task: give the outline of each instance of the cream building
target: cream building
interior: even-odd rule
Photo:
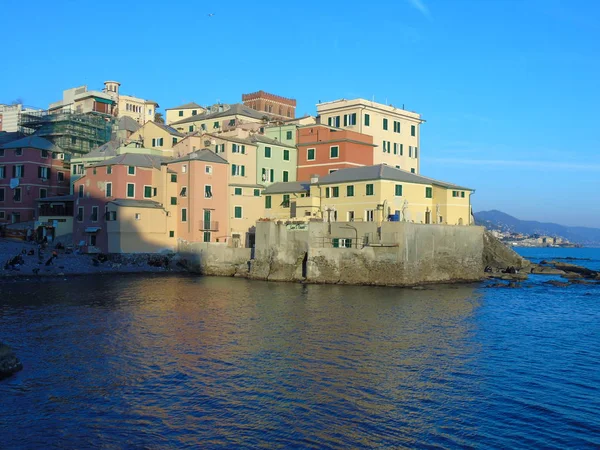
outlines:
[[[181,121],[197,115],[205,113],[206,109],[194,102],[190,102],[176,107],[166,109],[166,124],[169,125],[175,122]]]
[[[241,125],[252,123],[259,124],[265,122],[266,115],[241,104],[236,104],[230,105],[220,104],[213,106],[203,114],[199,114],[171,123],[170,126],[183,133],[190,133],[195,132],[206,133],[204,132],[213,133],[235,129]]]
[[[374,154],[374,164],[386,164],[409,172],[420,173],[420,124],[424,122],[420,114],[392,106],[361,99],[348,100],[343,99],[317,104],[317,110],[321,123],[334,127],[346,129],[372,136],[374,140],[373,143],[378,146]]]
[[[148,121],[130,136],[129,140],[140,142],[144,148],[161,150],[165,152],[165,156],[172,156],[172,149],[184,136],[184,134],[169,126],[152,121]]]
[[[276,219],[290,219],[338,221],[343,222],[366,221],[381,222],[387,220],[431,224],[468,225],[472,223],[470,197],[474,190],[400,170],[386,165],[385,164],[340,170],[321,178],[315,177],[308,183],[295,182],[291,183],[276,183],[263,190],[265,213],[265,217]]]
[[[103,92],[107,94],[115,101],[117,108],[117,117],[122,117],[127,116],[132,118],[140,124],[144,124],[149,121],[153,121],[157,110],[159,106],[157,102],[151,100],[147,100],[133,96],[122,94],[120,92],[120,83],[116,81],[107,81],[103,83],[105,85]]]

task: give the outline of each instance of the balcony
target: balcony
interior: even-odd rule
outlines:
[[[219,229],[219,222],[217,221],[200,221],[199,229],[202,231],[218,231]]]

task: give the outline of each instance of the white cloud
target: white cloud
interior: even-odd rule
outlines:
[[[600,164],[589,164],[562,162],[557,162],[538,160],[503,160],[497,159],[493,160],[477,159],[434,158],[428,158],[427,161],[430,162],[454,165],[467,165],[488,166],[521,167],[544,169],[569,170],[600,171]]]
[[[424,0],[408,0],[409,3],[426,17],[431,19],[431,15],[429,10],[423,1]]]

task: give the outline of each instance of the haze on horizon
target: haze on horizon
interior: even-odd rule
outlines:
[[[85,84],[99,90],[106,79],[120,80],[123,92],[158,101],[162,110],[191,100],[201,104],[240,102],[242,93],[261,89],[298,100],[297,115],[315,114],[318,101],[362,97],[420,112],[427,122],[421,127],[421,174],[474,188],[474,211],[497,209],[521,219],[600,228],[600,138],[597,131],[600,69],[600,4],[592,1],[530,0],[523,2],[500,0],[475,1],[413,0],[384,1],[371,4],[309,1],[298,4],[287,4],[270,0],[256,4],[236,1],[207,7],[191,0],[182,0],[168,7],[154,0],[144,2],[105,0],[101,8],[91,3],[75,4],[65,0],[50,3],[34,0],[26,4],[14,2],[3,5],[4,23],[4,59],[6,63],[0,82],[0,103],[10,103],[19,97],[27,105],[47,108],[49,103],[60,99],[64,89]]]

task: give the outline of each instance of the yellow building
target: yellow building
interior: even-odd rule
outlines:
[[[234,129],[238,126],[245,123],[259,123],[264,122],[267,117],[264,113],[254,110],[241,104],[225,105],[218,104],[213,106],[203,114],[198,114],[169,124],[170,126],[183,133],[189,133],[198,131],[202,133],[206,132],[213,133],[226,130]]]
[[[144,148],[161,150],[166,151],[164,156],[171,156],[171,150],[184,136],[184,134],[169,126],[151,121],[145,124],[130,136],[130,140],[141,142]]]
[[[429,224],[471,225],[471,213],[470,196],[475,190],[425,177],[381,164],[341,170],[320,178],[314,176],[309,183],[276,183],[263,190],[265,214],[265,218],[280,219],[321,220],[346,222],[395,220]]]
[[[166,109],[166,124],[169,125],[175,122],[187,119],[196,115],[205,113],[206,109],[194,102],[190,102],[176,107]]]
[[[120,91],[120,83],[116,81],[105,81],[103,92],[109,95],[116,103],[117,107],[116,112],[118,117],[130,117],[140,124],[144,124],[149,121],[153,121],[156,113],[159,107],[158,103],[152,100],[148,100],[129,95],[121,94]]]
[[[378,146],[374,152],[374,164],[386,164],[409,172],[420,173],[420,124],[424,122],[420,114],[390,105],[381,104],[363,99],[346,100],[343,99],[317,104],[317,111],[322,123],[334,127],[346,129],[372,136],[374,144]]]

